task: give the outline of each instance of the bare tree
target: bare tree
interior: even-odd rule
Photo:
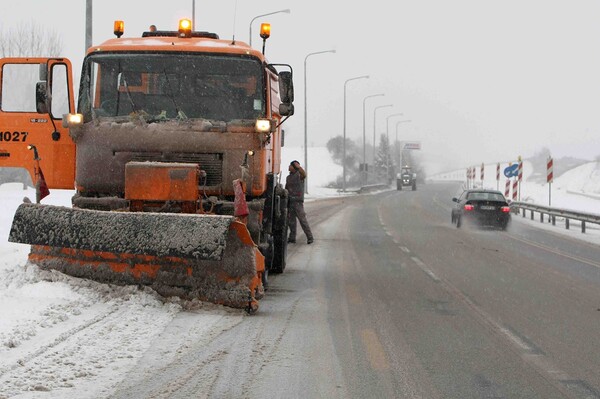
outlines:
[[[2,29],[0,32],[0,57],[57,57],[61,55],[63,45],[60,36],[57,32],[39,25],[33,22],[18,24],[16,27]]]

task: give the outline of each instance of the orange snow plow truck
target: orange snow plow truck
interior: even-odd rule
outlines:
[[[144,32],[140,38],[121,38],[123,23],[115,22],[115,38],[89,49],[83,63],[77,109],[75,113],[71,64],[65,58],[5,58],[0,60],[0,167],[21,167],[28,170],[38,189],[37,203],[22,203],[14,215],[9,241],[32,245],[28,260],[44,269],[54,269],[70,275],[108,283],[148,285],[163,295],[194,298],[256,312],[269,272],[282,273],[286,264],[287,192],[281,185],[281,148],[283,144],[282,122],[293,113],[292,68],[286,64],[269,64],[264,57],[264,42],[271,32],[268,25],[261,27],[262,53],[244,43],[221,39],[214,33],[192,31],[190,20],[182,20],[178,30]],[[71,208],[39,204],[44,181],[49,189],[75,189]]]

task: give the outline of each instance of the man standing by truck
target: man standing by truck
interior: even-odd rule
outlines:
[[[288,190],[289,198],[288,223],[290,232],[289,233],[288,243],[296,243],[296,237],[297,225],[296,220],[297,218],[307,238],[307,244],[311,244],[314,240],[306,215],[303,205],[304,197],[304,184],[306,176],[306,172],[300,165],[298,161],[294,160],[289,164],[289,174],[286,179],[286,183],[285,188]]]

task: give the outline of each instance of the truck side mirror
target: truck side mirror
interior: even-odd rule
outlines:
[[[279,106],[279,114],[282,116],[290,116],[294,114],[294,105],[290,103],[281,103]]]
[[[41,81],[36,84],[36,109],[37,113],[45,114],[49,113],[47,82],[45,81]]]
[[[292,104],[294,100],[294,91],[292,77],[292,71],[281,71],[279,74],[279,90],[282,103],[288,104]]]
[[[38,71],[40,81],[47,81],[48,79],[48,67],[46,63],[41,63],[43,64],[39,64],[39,73]]]

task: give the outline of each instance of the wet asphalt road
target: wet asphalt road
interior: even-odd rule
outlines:
[[[432,184],[420,186],[417,192],[392,190],[370,195],[307,202],[305,207],[316,238],[314,244],[306,246],[303,233],[298,235],[298,243],[289,247],[288,267],[283,274],[271,276],[269,288],[257,315],[243,317],[241,322],[188,348],[176,365],[162,365],[162,372],[143,383],[135,383],[134,392],[140,393],[140,384],[158,387],[144,397],[295,398],[600,398],[600,247],[536,228],[516,217],[507,231],[457,228],[450,223],[451,198],[456,194],[457,184]]]
[[[418,191],[392,191],[342,200],[308,203],[306,207],[318,238],[312,246],[301,244],[291,248],[288,272],[272,278],[272,295],[263,300],[262,312],[269,312],[284,292],[299,299],[280,342],[281,353],[293,352],[304,358],[296,367],[279,368],[267,366],[256,387],[273,387],[263,381],[284,381],[292,376],[301,376],[304,383],[282,385],[279,394],[297,396],[384,397],[459,398],[600,398],[600,256],[600,247],[530,226],[515,217],[508,231],[469,229],[458,229],[450,223],[450,200],[456,191],[456,184],[421,185]],[[294,328],[302,328],[305,334],[287,342],[286,335],[295,336]],[[303,322],[312,326],[296,325],[295,314],[302,314]]]

